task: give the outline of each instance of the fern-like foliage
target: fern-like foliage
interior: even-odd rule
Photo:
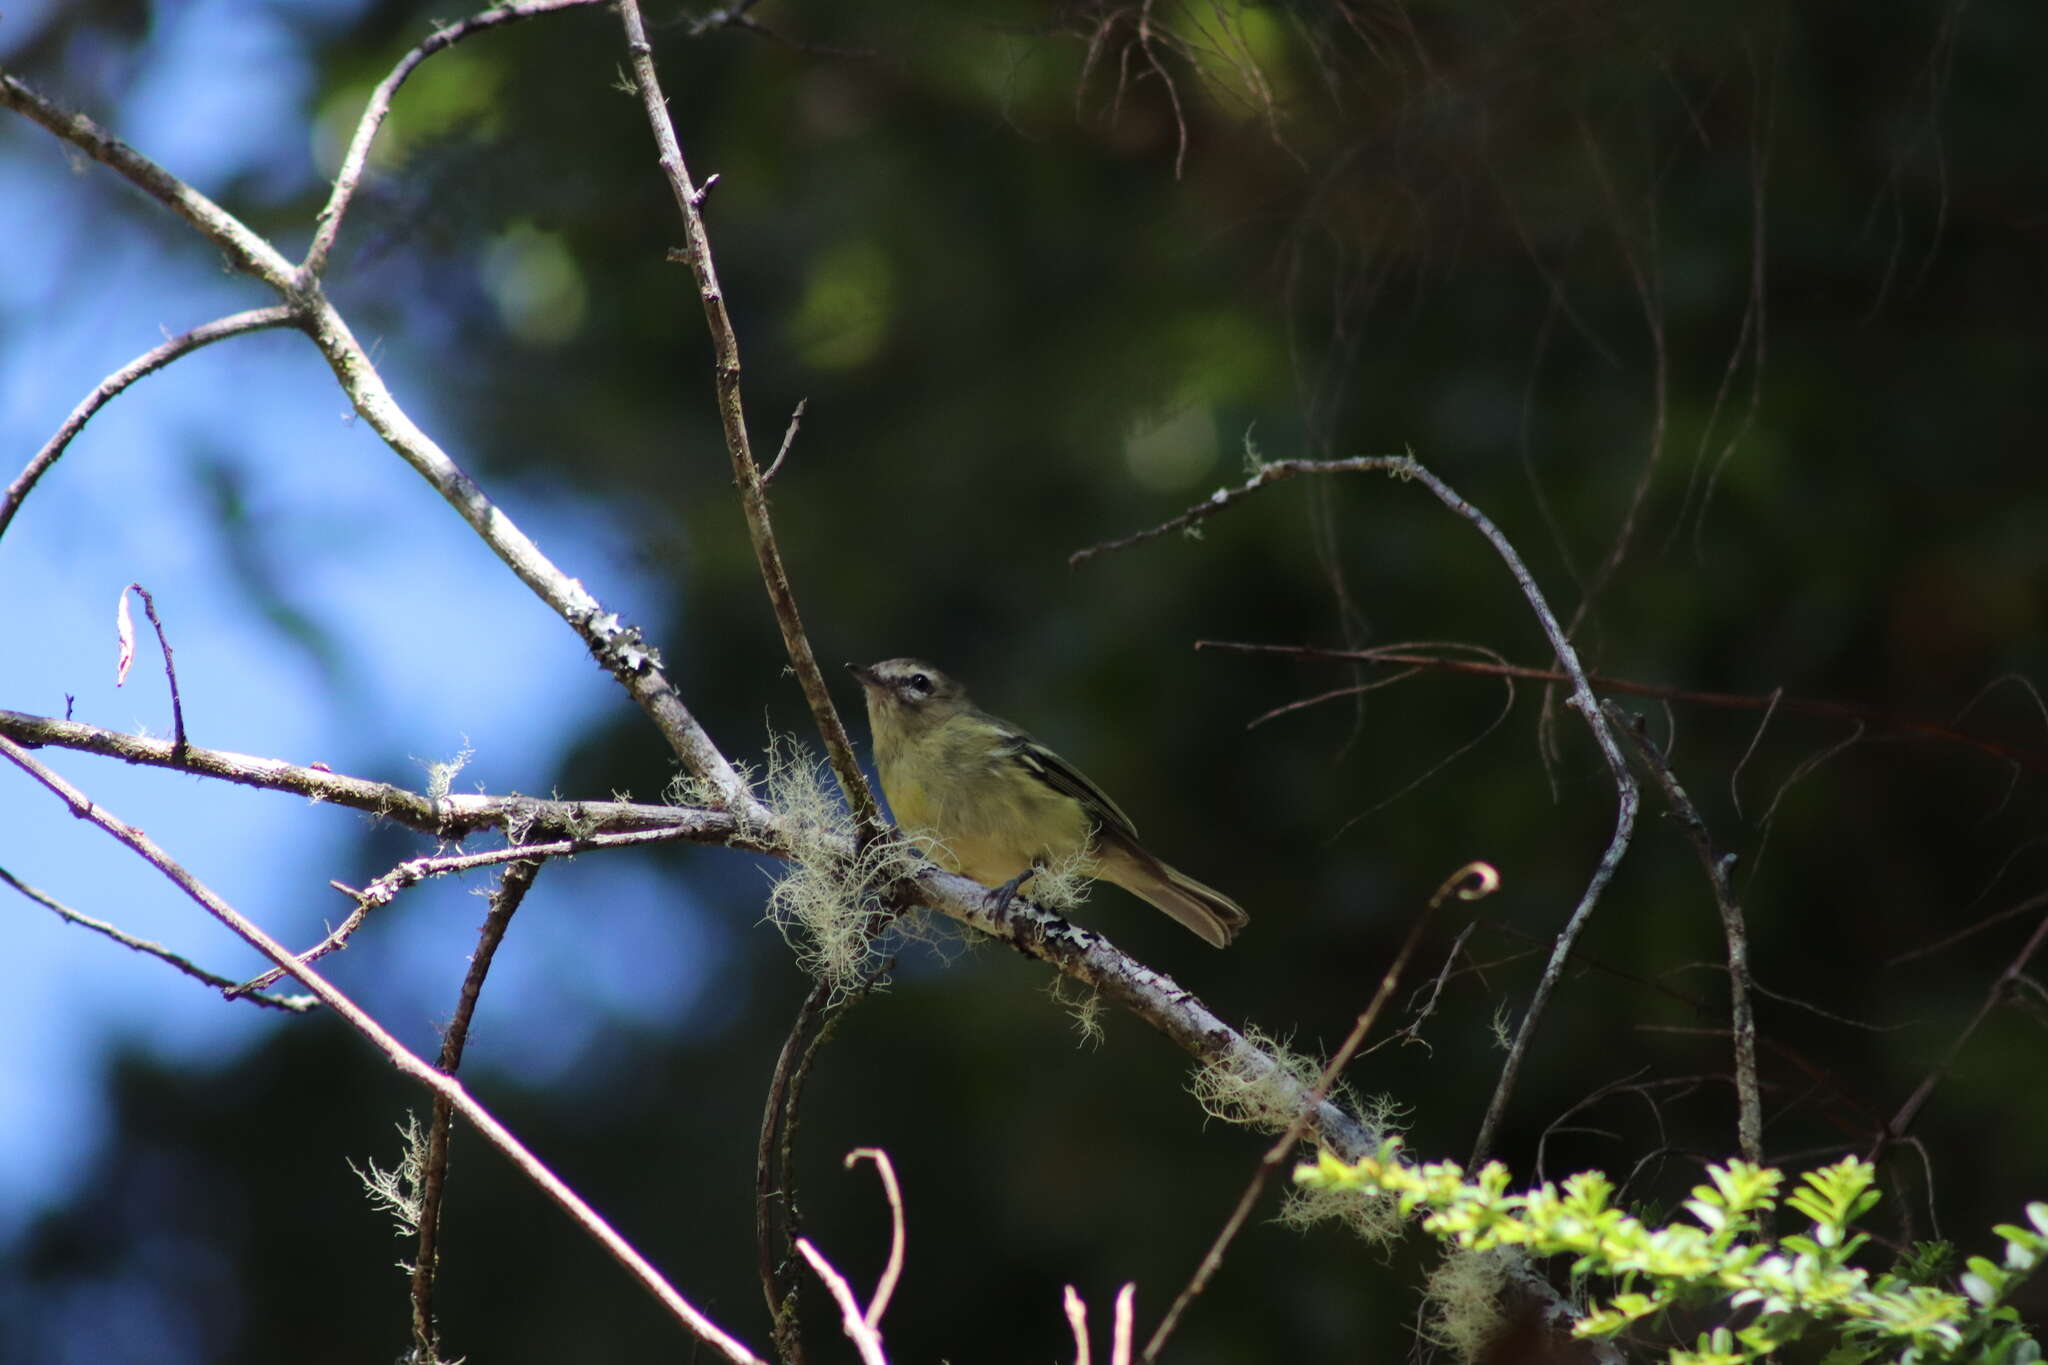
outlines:
[[[1808,1222],[1803,1232],[1772,1238],[1765,1229],[1786,1179],[1784,1172],[1736,1161],[1708,1168],[1708,1178],[1683,1205],[1693,1220],[1652,1228],[1612,1204],[1613,1185],[1597,1171],[1512,1194],[1506,1167],[1490,1162],[1470,1179],[1456,1163],[1405,1164],[1398,1138],[1389,1138],[1374,1155],[1350,1165],[1328,1154],[1296,1171],[1297,1183],[1313,1188],[1376,1191],[1396,1198],[1405,1217],[1424,1209],[1423,1230],[1466,1250],[1518,1248],[1535,1257],[1571,1255],[1573,1274],[1613,1280],[1613,1293],[1591,1305],[1574,1330],[1583,1337],[1610,1337],[1679,1309],[1719,1309],[1730,1321],[1700,1335],[1695,1349],[1671,1352],[1670,1365],[1748,1365],[1800,1340],[1827,1347],[1826,1365],[1967,1363],[1971,1365],[2032,1365],[2042,1353],[2006,1300],[2048,1252],[2048,1203],[2029,1204],[2030,1228],[2002,1224],[1993,1230],[2006,1244],[2001,1262],[1972,1256],[1953,1285],[1920,1269],[1941,1259],[1926,1255],[1878,1276],[1850,1261],[1869,1239],[1852,1227],[1879,1199],[1873,1166],[1853,1157],[1803,1175],[1782,1205]]]

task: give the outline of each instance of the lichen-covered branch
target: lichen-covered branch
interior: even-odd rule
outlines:
[[[498,796],[453,793],[438,798],[397,786],[310,766],[188,745],[180,758],[171,741],[121,733],[75,722],[0,709],[0,734],[29,748],[53,746],[115,758],[133,764],[177,770],[257,788],[287,792],[369,813],[441,839],[460,839],[483,829],[513,827],[577,837],[631,830],[666,830],[679,840],[724,845],[773,855],[782,849],[779,821],[772,816],[756,824],[727,811],[646,803],[545,800],[518,795]]]

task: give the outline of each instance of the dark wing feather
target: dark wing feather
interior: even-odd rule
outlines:
[[[1138,836],[1132,821],[1100,788],[1058,755],[1020,731],[1008,730],[998,748],[997,753],[1014,759],[1055,790],[1082,802],[1102,829],[1134,843]]]

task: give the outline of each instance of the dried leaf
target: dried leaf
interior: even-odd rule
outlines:
[[[124,685],[126,676],[134,657],[134,631],[129,602],[129,588],[124,588],[120,596],[117,613],[117,687]]]

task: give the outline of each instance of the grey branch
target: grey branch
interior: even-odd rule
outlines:
[[[19,507],[50,467],[60,458],[98,410],[138,380],[182,357],[213,342],[252,331],[291,325],[296,315],[290,307],[274,306],[245,311],[210,322],[171,338],[106,376],[77,406],[0,497],[0,537],[4,535]]]
[[[113,924],[79,912],[37,888],[21,881],[4,868],[0,868],[0,879],[26,897],[46,907],[66,922],[94,931],[130,949],[158,958],[184,974],[225,993],[236,986],[231,979],[203,969],[184,957],[157,943],[130,935]],[[251,991],[245,996],[254,1004],[301,1014],[314,1008],[320,1003],[313,995],[278,996]]]

